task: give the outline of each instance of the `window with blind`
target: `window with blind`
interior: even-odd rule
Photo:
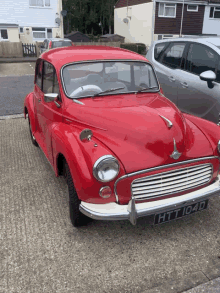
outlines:
[[[34,7],[50,7],[50,0],[29,0],[29,6]]]
[[[159,3],[159,7],[158,14],[159,17],[166,17],[175,18],[176,16],[176,4],[168,3]]]

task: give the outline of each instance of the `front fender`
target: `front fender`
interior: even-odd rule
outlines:
[[[102,156],[110,154],[113,155],[110,150],[109,150],[93,137],[90,141],[83,142],[79,139],[79,135],[81,130],[70,125],[62,123],[60,123],[53,129],[52,138],[52,144],[54,155],[54,167],[56,171],[56,176],[58,173],[58,167],[57,163],[59,154],[63,155],[68,163],[73,180],[76,191],[80,200],[92,203],[106,203],[115,201],[114,188],[114,183],[117,178],[125,174],[123,166],[120,165],[120,172],[116,179],[108,183],[104,183],[100,182],[94,178],[93,173],[93,166],[96,160]],[[107,185],[111,187],[112,191],[112,196],[107,199],[102,199],[99,195],[100,188]]]
[[[184,113],[183,115],[189,120],[197,127],[201,130],[206,137],[210,143],[212,147],[213,151],[213,155],[218,156],[219,156],[219,154],[217,148],[218,142],[220,139],[220,126],[219,126],[214,123],[204,119]]]

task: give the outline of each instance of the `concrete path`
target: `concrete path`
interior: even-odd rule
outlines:
[[[0,58],[0,63],[15,63],[19,62],[17,63],[24,62],[36,62],[37,58],[38,57],[23,57],[19,58]]]
[[[220,205],[220,196],[212,197],[208,210],[168,223],[158,226],[150,225],[152,218],[139,219],[137,225],[133,226],[127,221],[92,221],[86,226],[79,229],[73,228],[69,219],[67,188],[63,178],[56,178],[53,170],[41,150],[32,145],[29,135],[27,121],[22,118],[0,120],[0,203],[0,292],[9,293],[45,292],[68,293],[108,292],[150,293],[159,292],[163,293],[182,292],[196,287],[220,276],[220,219],[219,215]]]
[[[24,99],[27,94],[33,90],[34,83],[34,79],[35,63],[31,62],[27,63],[14,63],[0,64],[0,116],[7,115],[18,114],[23,113],[23,109]]]

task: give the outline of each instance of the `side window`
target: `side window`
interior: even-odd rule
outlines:
[[[158,43],[160,44],[156,44],[154,50],[154,59],[158,61],[161,55],[161,54],[163,51],[167,44],[168,43]]]
[[[41,60],[37,62],[36,65],[36,74],[35,72],[36,76],[36,80],[35,78],[36,83],[39,87],[41,90],[42,86],[42,67],[43,63]]]
[[[176,68],[180,67],[182,59],[184,49],[186,44],[184,43],[171,43],[167,49],[166,49],[162,59],[162,62],[163,64],[172,68]]]
[[[53,65],[49,63],[44,61],[43,78],[43,92],[46,93],[58,93],[59,95],[59,86],[57,77],[55,69]]]
[[[186,70],[195,74],[199,75],[203,72],[208,70],[212,70],[214,73],[216,70],[216,66],[218,58],[217,54],[211,49],[206,46],[198,44],[191,44],[189,48],[188,57],[187,55],[186,64]]]

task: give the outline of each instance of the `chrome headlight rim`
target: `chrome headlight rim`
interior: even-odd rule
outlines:
[[[104,183],[109,182],[115,179],[118,175],[120,171],[120,166],[118,160],[114,156],[110,155],[105,155],[101,157],[94,163],[93,170],[93,176],[99,181]],[[114,177],[109,180],[110,179],[104,180],[100,178],[99,178],[98,174],[98,170],[97,170],[100,164],[100,163],[104,163],[105,161],[109,161],[107,160],[111,160],[118,165],[118,169]]]

